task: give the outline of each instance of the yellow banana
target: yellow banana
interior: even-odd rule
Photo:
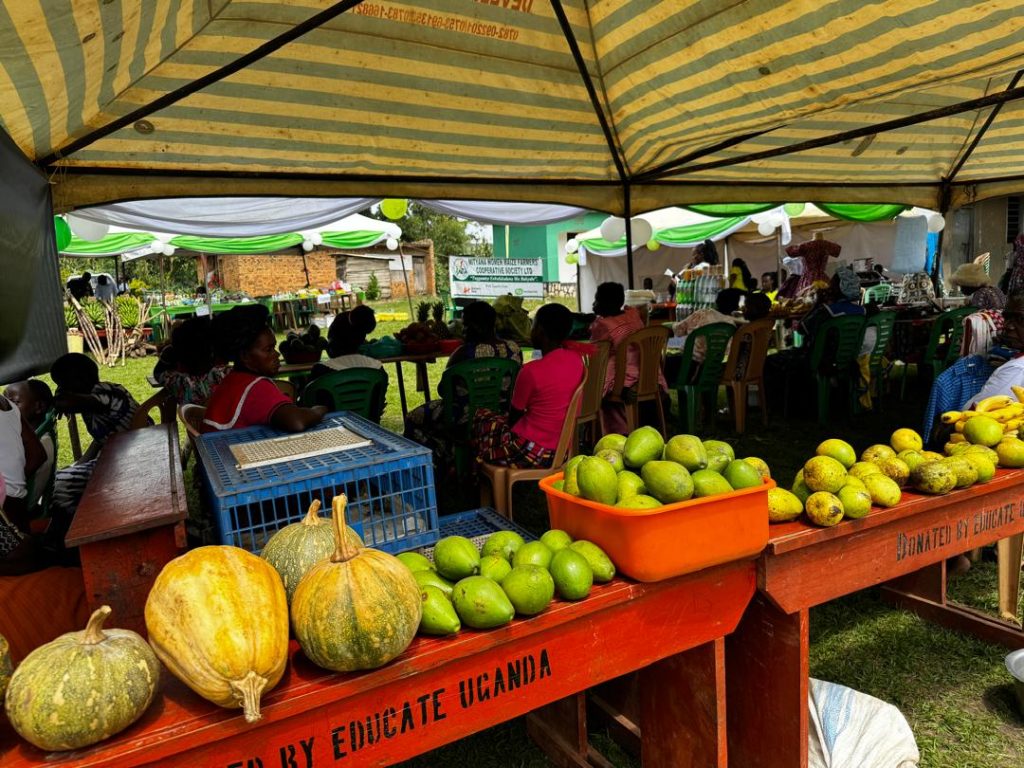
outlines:
[[[1020,415],[1020,411],[1010,406],[989,411],[984,413],[984,415],[997,421],[1004,422]]]
[[[1024,403],[1024,387],[1016,385],[1011,385],[1011,389],[1014,394],[1017,398],[1019,402]]]
[[[1024,423],[1024,419],[1019,418],[1015,418],[1006,422],[1004,425],[1004,430],[1013,429],[1017,429]]]
[[[978,410],[965,410],[960,412],[959,420],[964,421],[968,419],[981,414]]]
[[[976,406],[975,410],[982,413],[1006,407],[1014,402],[1013,398],[1007,395],[995,395],[982,399]]]
[[[951,424],[955,422],[960,420],[961,416],[961,411],[947,411],[940,416],[942,424]]]
[[[966,438],[962,433],[958,432],[953,432],[949,437],[949,442],[954,444],[959,443],[966,442]]]
[[[959,421],[954,424],[954,429],[956,433],[963,433],[965,426],[965,421]]]

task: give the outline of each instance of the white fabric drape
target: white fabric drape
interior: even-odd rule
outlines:
[[[572,206],[506,202],[435,200],[416,200],[422,205],[436,211],[475,221],[482,224],[501,225],[543,225],[571,219],[586,213],[586,209]]]
[[[91,221],[142,231],[157,231],[209,237],[247,237],[313,230],[380,203],[380,198],[341,198],[225,197],[221,198],[178,198],[122,202],[76,210],[74,216]],[[417,202],[434,210],[485,224],[540,225],[571,219],[586,212],[583,208],[559,205],[473,201],[422,200]]]
[[[368,208],[376,202],[377,198],[348,198],[225,197],[221,198],[179,198],[122,202],[76,210],[75,215],[81,218],[140,231],[162,232],[209,237],[248,237],[296,232],[317,229]]]

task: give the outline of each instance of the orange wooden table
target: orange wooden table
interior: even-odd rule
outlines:
[[[418,638],[400,658],[374,673],[330,674],[311,665],[295,647],[285,679],[264,698],[261,723],[246,725],[239,710],[224,710],[201,699],[165,672],[162,692],[142,719],[117,737],[92,748],[64,754],[45,754],[17,738],[5,721],[0,722],[0,764],[7,768],[34,766],[175,766],[233,768],[307,768],[330,765],[381,766],[404,760],[535,709],[627,672],[648,667],[642,696],[644,761],[646,766],[725,766],[724,635],[734,628],[754,591],[754,563],[749,560],[654,584],[615,581],[595,589],[587,600],[576,603],[557,602],[542,614],[494,631],[465,631],[450,639]]]
[[[819,528],[799,522],[773,525],[768,546],[757,563],[758,591],[734,634],[727,639],[730,764],[744,768],[807,767],[808,729],[808,609],[859,590],[885,583],[885,596],[936,623],[1014,648],[1024,646],[1024,634],[1016,627],[946,601],[946,559],[1024,531],[1024,471],[1000,470],[990,483],[938,497],[905,493],[899,506],[876,510],[863,520],[845,521],[832,528]]]

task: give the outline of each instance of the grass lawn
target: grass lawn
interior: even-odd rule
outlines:
[[[1010,680],[1003,666],[1003,649],[928,625],[910,614],[884,605],[872,589],[811,610],[811,676],[843,684],[898,705],[910,722],[922,754],[922,765],[931,768],[998,768],[1020,765],[1024,755],[1024,722],[1016,711]],[[825,428],[817,426],[810,411],[784,425],[776,415],[767,428],[761,425],[758,412],[749,416],[749,433],[737,439],[724,419],[702,431],[704,436],[729,440],[739,456],[756,455],[766,459],[784,486],[822,438],[837,436],[849,440],[858,450],[874,442],[884,442],[897,426],[918,427],[925,398],[918,392],[902,403],[892,397],[883,404],[883,410]],[[408,765],[436,768],[451,766],[544,766],[550,764],[526,736],[522,720],[515,720],[421,757]],[[992,612],[996,604],[995,563],[981,562],[952,581],[951,591],[955,599]],[[155,361],[151,357],[101,372],[102,378],[124,384],[140,402],[153,393],[145,379]],[[546,526],[546,511],[538,490],[524,487],[515,502],[517,520],[537,530]],[[400,432],[403,424],[397,395],[391,393],[384,418],[384,426]],[[414,391],[415,368],[409,363],[404,372],[410,409],[423,402],[423,394]],[[601,746],[616,765],[629,766],[638,764],[597,734]],[[444,368],[444,360],[429,366],[430,385],[434,391]],[[71,461],[64,423],[59,437],[62,465]],[[381,322],[375,336],[399,330],[405,322]],[[377,309],[408,311],[404,302],[375,303]],[[750,681],[751,696],[757,691],[757,681]],[[393,383],[395,366],[387,366]],[[830,576],[842,580],[842,572]]]

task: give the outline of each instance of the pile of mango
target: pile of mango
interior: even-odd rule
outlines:
[[[496,628],[509,623],[515,615],[530,616],[540,613],[550,604],[556,593],[563,600],[581,600],[588,596],[594,583],[609,582],[615,576],[615,565],[601,548],[586,540],[573,540],[565,531],[553,529],[544,533],[539,540],[527,542],[515,531],[498,531],[487,538],[479,550],[472,540],[461,536],[449,536],[441,539],[434,548],[432,561],[419,552],[403,552],[397,556],[412,572],[420,587],[423,604],[419,632],[428,635],[449,635],[459,632],[463,625],[478,629]]]
[[[857,519],[866,516],[873,506],[890,507],[900,503],[903,488],[909,488],[920,493],[939,495],[991,480],[998,466],[1024,466],[1024,443],[1015,437],[1004,437],[1002,427],[977,422],[963,430],[964,439],[946,444],[946,455],[924,449],[920,435],[908,428],[897,429],[891,436],[889,445],[877,444],[866,448],[858,458],[852,446],[841,439],[827,439],[817,447],[815,457],[807,461],[794,479],[791,491],[776,489],[769,493],[769,519],[773,522],[784,522],[797,519],[803,511],[812,523],[826,527],[836,525],[844,518]],[[981,438],[994,443],[996,450],[984,443]]]
[[[754,456],[737,460],[731,444],[715,440],[702,440],[695,435],[685,434],[673,436],[666,442],[658,430],[645,425],[626,436],[614,433],[603,436],[595,446],[593,455],[572,457],[565,465],[563,478],[554,484],[556,488],[570,494],[606,505],[630,509],[646,509],[762,485],[770,476],[770,469],[764,461]]]

